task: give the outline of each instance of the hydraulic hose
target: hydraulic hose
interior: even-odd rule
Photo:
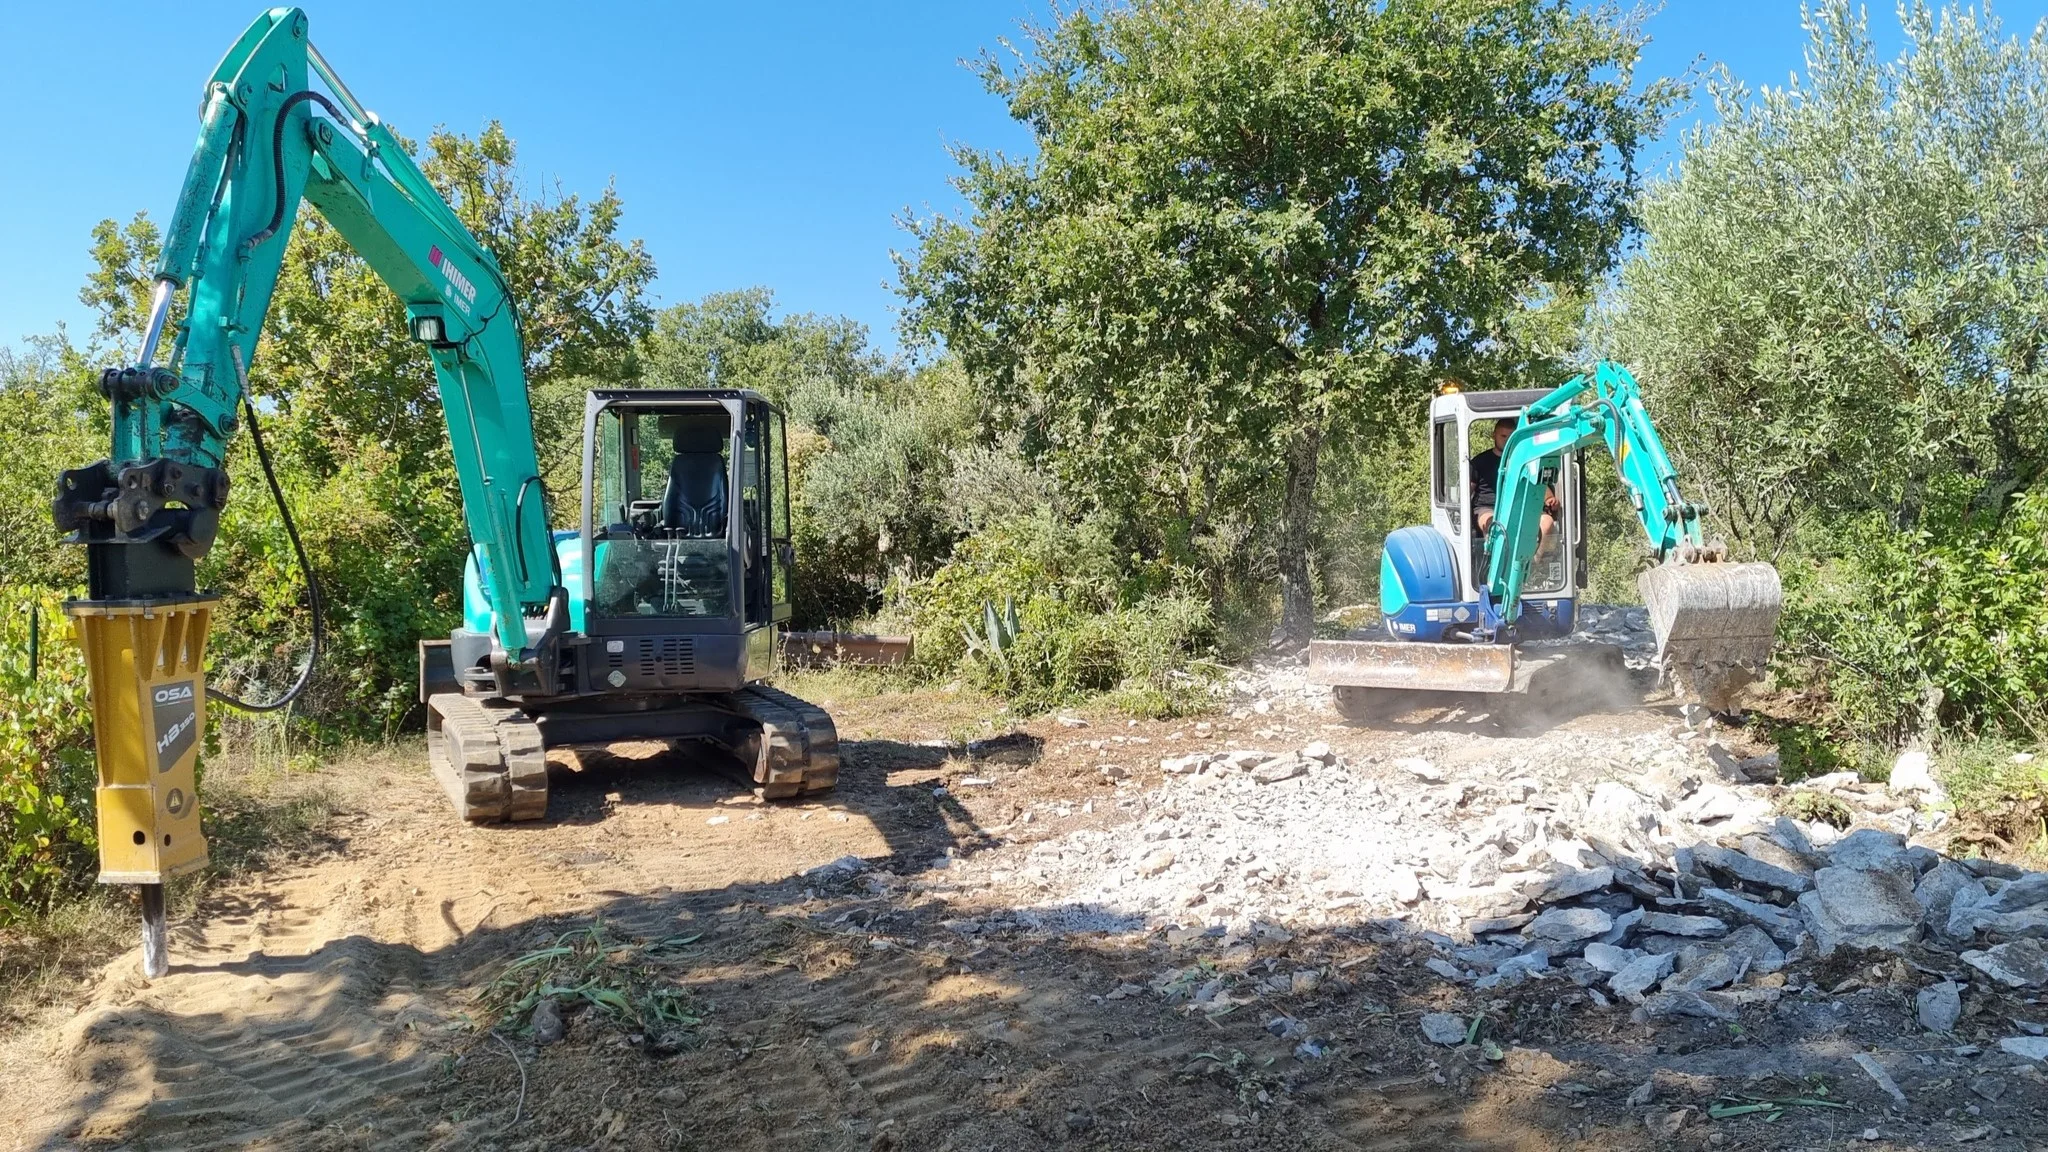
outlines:
[[[282,710],[301,696],[310,683],[321,655],[324,630],[324,610],[321,590],[275,472],[271,457],[261,435],[257,411],[254,407],[240,349],[235,347],[232,354],[241,387],[243,407],[248,421],[250,434],[261,468],[306,583],[310,617],[311,639],[307,660],[293,684],[276,700],[250,703],[209,685],[206,691],[209,698],[241,710],[256,713],[269,713]]]
[[[286,98],[280,106],[273,125],[272,151],[274,171],[275,201],[272,215],[266,227],[247,239],[244,249],[250,249],[272,237],[282,227],[288,204],[284,182],[283,136],[290,111],[300,102],[310,100],[320,104],[334,119],[346,121],[348,117],[326,96],[309,89],[294,93]]]

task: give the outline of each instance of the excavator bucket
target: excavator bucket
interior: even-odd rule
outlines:
[[[1783,605],[1782,585],[1775,567],[1765,563],[1696,562],[1661,564],[1641,574],[1638,584],[1658,645],[1658,660],[1681,698],[1722,712],[1739,709],[1742,690],[1763,677],[1774,647],[1776,627]]]

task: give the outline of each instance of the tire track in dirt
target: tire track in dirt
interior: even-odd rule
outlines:
[[[246,1147],[254,1132],[275,1147],[430,1147],[460,1137],[466,1126],[441,1125],[433,1091],[447,1073],[414,1029],[439,1023],[440,1013],[419,1000],[468,961],[451,948],[497,915],[494,906],[471,911],[464,902],[492,894],[491,881],[467,845],[440,852],[419,849],[470,831],[425,824],[435,813],[418,781],[389,788],[387,816],[336,854],[235,887],[211,901],[199,923],[180,926],[171,974],[149,985],[133,977],[133,955],[114,961],[97,996],[67,1031],[62,1052],[88,1091],[73,1107],[72,1129],[83,1139],[123,1139],[152,1147]],[[542,880],[518,887],[543,901],[580,886],[553,880],[544,862],[494,844],[495,874]]]
[[[165,1147],[243,1147],[256,1138],[273,1147],[434,1147],[470,1143],[475,1131],[510,1119],[511,1099],[453,1125],[443,1114],[479,1103],[452,1091],[447,1065],[455,1037],[437,1032],[480,983],[491,960],[553,931],[519,927],[546,918],[573,919],[618,906],[620,927],[639,935],[675,933],[674,885],[725,886],[738,874],[783,877],[876,839],[851,823],[807,819],[791,805],[749,823],[753,810],[714,808],[732,789],[702,780],[675,780],[643,764],[634,778],[563,781],[556,819],[544,825],[471,827],[457,823],[427,776],[386,775],[369,810],[337,821],[335,851],[235,885],[210,897],[197,918],[174,926],[173,969],[162,981],[141,982],[132,953],[111,962],[83,1009],[55,1038],[53,1056],[73,1074],[70,1099],[26,1102],[7,1111],[28,1120],[19,1148],[56,1148],[77,1140]],[[824,1147],[845,1135],[824,1118],[841,1115],[846,1101],[816,1074],[791,1078],[777,1124],[813,1133]],[[704,836],[705,811],[715,811],[742,827]],[[608,787],[622,787],[635,801],[620,806]]]

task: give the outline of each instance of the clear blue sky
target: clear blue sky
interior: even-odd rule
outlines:
[[[625,231],[644,238],[658,263],[661,303],[758,283],[773,288],[783,309],[848,314],[868,324],[884,347],[894,347],[891,251],[906,241],[894,222],[901,211],[954,207],[948,141],[1021,150],[1029,139],[960,63],[1047,11],[1044,0],[911,0],[761,4],[357,0],[309,7],[313,38],[358,96],[401,132],[419,137],[438,124],[469,133],[497,117],[519,144],[522,169],[533,183],[590,193],[615,180],[626,205]],[[66,324],[82,340],[92,320],[75,296],[87,269],[88,232],[96,221],[145,209],[161,221],[175,196],[194,136],[200,86],[225,48],[260,9],[246,0],[62,5],[10,0],[0,6],[0,156],[0,344]],[[1724,63],[1752,86],[1781,83],[1801,65],[1803,44],[1797,0],[1670,0],[1652,18],[1644,76],[1678,75],[1699,61]],[[2048,0],[2007,0],[1995,7],[2010,32],[2027,32],[2048,10]],[[1872,28],[1889,52],[1901,41],[1892,5],[1871,5]],[[1676,157],[1668,143],[1700,116],[1695,108],[1648,159],[1659,170]]]

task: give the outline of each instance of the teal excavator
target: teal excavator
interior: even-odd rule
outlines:
[[[1510,703],[1515,697],[1568,695],[1588,689],[1587,672],[1621,663],[1617,648],[1569,642],[1577,623],[1577,598],[1587,581],[1584,455],[1590,449],[1608,451],[1655,562],[1637,580],[1656,642],[1655,664],[1683,704],[1734,711],[1770,660],[1783,598],[1778,572],[1768,563],[1736,563],[1702,528],[1708,508],[1689,499],[1629,371],[1606,361],[1555,389],[1469,391],[1448,383],[1432,398],[1429,417],[1431,524],[1398,529],[1385,540],[1380,563],[1380,622],[1365,635],[1314,642],[1309,649],[1309,677],[1333,688],[1338,710],[1357,719],[1377,719],[1416,702],[1475,694]],[[1495,445],[1492,455],[1471,455],[1474,433],[1489,424]]]
[[[770,799],[831,788],[838,768],[834,725],[821,709],[765,685],[790,608],[792,561],[783,414],[756,393],[725,389],[591,391],[585,403],[580,522],[556,531],[536,459],[518,309],[498,264],[419,171],[396,136],[355,98],[309,40],[305,13],[280,7],[261,15],[229,50],[202,92],[200,134],[162,245],[142,347],[133,366],[105,371],[99,383],[113,410],[110,455],[59,476],[53,506],[57,528],[87,549],[87,596],[67,606],[87,658],[95,728],[102,881],[141,886],[146,974],[165,971],[163,882],[206,863],[195,777],[208,697],[241,704],[206,686],[205,643],[216,598],[194,582],[230,494],[226,449],[244,420],[308,582],[315,649],[285,698],[248,707],[279,708],[311,678],[320,636],[319,591],[264,449],[248,379],[298,206],[309,201],[403,302],[409,333],[432,360],[471,540],[461,628],[421,643],[430,767],[466,820],[538,820],[547,812],[547,751],[643,740],[703,743]]]

